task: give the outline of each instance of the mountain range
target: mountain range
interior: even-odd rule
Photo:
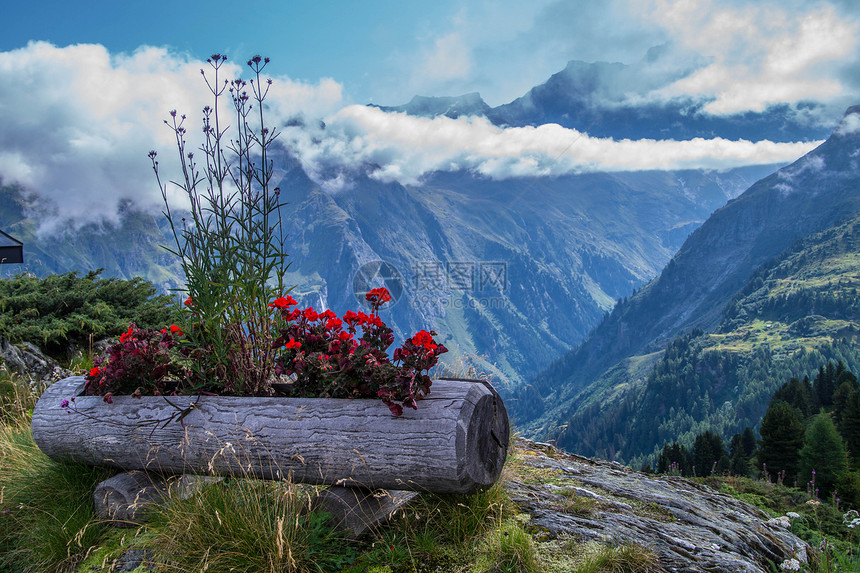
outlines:
[[[316,185],[288,149],[278,148],[272,155],[283,199],[289,204],[281,211],[292,263],[286,280],[301,303],[343,312],[360,304],[362,289],[385,284],[397,295],[383,315],[401,339],[421,328],[435,329],[455,356],[499,377],[502,386],[515,386],[538,374],[561,354],[577,346],[613,306],[657,275],[687,238],[709,215],[779,166],[763,165],[720,171],[697,170],[578,174],[496,180],[469,171],[433,172],[414,185],[382,182],[367,175],[357,175],[346,190],[332,191]],[[425,115],[482,113],[499,124],[520,125],[555,120],[593,134],[636,138],[662,124],[672,128],[660,137],[730,133],[730,127],[744,118],[720,118],[680,104],[642,104],[634,115],[595,104],[610,86],[616,92],[637,70],[617,64],[571,62],[566,69],[512,103],[491,109],[476,94],[457,98],[416,98],[401,111]],[[178,265],[159,245],[170,245],[161,216],[134,210],[130,204],[116,227],[90,226],[54,238],[39,236],[29,207],[33,191],[7,185],[0,194],[0,227],[25,243],[25,269],[38,274],[105,267],[104,276],[144,276],[163,290],[182,286]],[[749,117],[755,138],[816,140],[821,129],[802,125],[796,115],[777,108]],[[626,123],[613,120],[615,111],[627,117]]]
[[[654,55],[633,66],[620,63],[571,61],[565,68],[512,102],[491,108],[477,92],[455,97],[435,97],[417,96],[406,104],[398,106],[379,106],[381,110],[425,117],[442,115],[453,118],[464,116],[481,116],[500,126],[531,126],[553,123],[597,137],[611,137],[617,139],[665,139],[686,140],[698,137],[705,138],[745,139],[755,141],[766,139],[777,142],[824,140],[833,128],[832,121],[815,119],[823,114],[820,105],[809,103],[793,108],[787,105],[773,105],[760,112],[746,112],[724,115],[708,114],[705,109],[707,102],[682,98],[669,99],[645,98],[637,94],[659,86],[648,66],[659,56]]]
[[[794,163],[765,178],[720,209],[690,235],[659,276],[619,303],[585,341],[520,388],[515,408],[521,428],[578,452],[627,459],[649,454],[664,441],[714,427],[730,434],[758,422],[774,389],[790,377],[811,374],[826,360],[841,360],[853,366],[860,358],[856,346],[859,323],[857,288],[860,282],[860,262],[857,258],[857,216],[860,211],[860,132],[853,128],[860,117],[860,106],[851,108],[826,142]]]

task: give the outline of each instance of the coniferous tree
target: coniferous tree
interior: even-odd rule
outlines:
[[[782,385],[773,395],[771,399],[771,404],[781,401],[787,402],[791,406],[798,410],[802,419],[807,417],[814,411],[812,410],[811,389],[807,382],[803,382],[797,378],[791,378],[788,383]]]
[[[812,424],[805,433],[804,445],[800,451],[800,470],[799,479],[800,483],[807,483],[812,481],[814,475],[814,484],[820,496],[827,496],[832,492],[837,482],[847,468],[847,454],[844,442],[838,433],[831,417],[828,413],[823,411],[814,417]]]
[[[749,476],[751,469],[751,460],[755,450],[756,441],[755,436],[751,428],[747,426],[742,433],[735,434],[732,438],[730,445],[729,471],[734,475],[743,476]]]
[[[665,444],[658,458],[658,465],[657,472],[663,474],[672,471],[678,471],[683,475],[688,476],[692,475],[692,459],[687,449],[676,441],[672,444]]]
[[[841,414],[839,424],[839,431],[845,442],[849,452],[855,460],[860,459],[860,390],[856,390],[848,396]]]
[[[832,400],[833,404],[833,419],[837,427],[840,425],[844,410],[850,395],[858,390],[857,380],[852,378],[852,377],[844,376],[838,377]],[[847,374],[851,374],[849,371]]]
[[[756,446],[756,440],[755,435],[752,429],[748,425],[744,430],[742,437],[742,444],[743,450],[746,456],[750,457],[754,454]]]
[[[696,475],[703,477],[709,475],[713,472],[717,471],[719,463],[727,455],[720,436],[712,431],[706,431],[696,437],[694,444],[693,455]]]
[[[767,411],[762,421],[760,432],[761,436],[760,446],[757,455],[758,462],[762,468],[773,480],[778,475],[782,473],[785,483],[793,484],[797,475],[799,459],[799,451],[803,444],[805,431],[803,423],[799,417],[796,410],[787,403],[781,401],[771,406]]]
[[[813,383],[814,391],[820,407],[829,407],[833,405],[833,394],[835,389],[836,369],[832,362],[829,362],[826,367],[820,367],[819,372]]]

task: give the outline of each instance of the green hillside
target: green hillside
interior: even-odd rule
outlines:
[[[857,344],[860,331],[860,217],[856,216],[846,222],[805,239],[778,258],[762,266],[726,307],[725,316],[719,327],[708,333],[698,329],[671,342],[665,351],[627,359],[605,373],[565,411],[560,408],[550,409],[543,419],[560,421],[538,430],[569,451],[637,463],[657,452],[667,440],[693,441],[694,436],[710,428],[727,438],[747,426],[757,426],[775,389],[792,377],[813,376],[821,364],[840,359],[851,371],[860,367],[860,349]]]
[[[760,268],[810,234],[823,232],[836,222],[860,212],[860,178],[856,156],[860,141],[860,131],[849,128],[860,115],[860,106],[847,109],[845,118],[827,141],[792,164],[757,182],[741,195],[713,213],[685,242],[656,278],[619,302],[580,346],[556,360],[517,391],[514,412],[517,424],[536,430],[550,417],[546,413],[563,407],[575,411],[581,400],[577,397],[615,365],[629,357],[663,350],[671,340],[696,328],[711,332],[720,326],[725,308]],[[536,431],[537,438],[550,438]]]

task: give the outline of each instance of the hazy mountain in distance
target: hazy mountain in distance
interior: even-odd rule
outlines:
[[[857,153],[860,142],[860,110],[859,106],[848,109],[842,121],[826,142],[794,163],[761,180],[740,196],[718,210],[688,238],[660,275],[616,307],[582,344],[552,364],[521,390],[515,408],[519,421],[533,428],[552,422],[554,416],[568,417],[576,413],[578,395],[604,373],[624,359],[657,351],[675,337],[694,328],[710,331],[721,322],[726,305],[759,267],[807,235],[821,231],[860,212],[860,164]]]

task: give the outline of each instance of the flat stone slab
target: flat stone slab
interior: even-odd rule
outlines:
[[[119,527],[135,527],[145,520],[153,505],[162,503],[170,496],[179,496],[183,499],[190,497],[204,485],[223,479],[196,475],[166,476],[140,470],[121,473],[98,484],[94,494],[95,509],[97,517]]]
[[[357,538],[373,528],[384,524],[403,506],[420,494],[413,491],[391,490],[373,490],[335,486],[331,486],[320,492],[316,500],[317,507],[331,514],[332,519],[338,528]]]

